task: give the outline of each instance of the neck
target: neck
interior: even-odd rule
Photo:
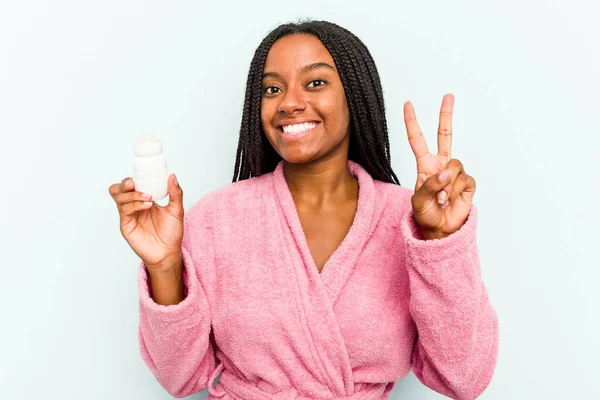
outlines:
[[[358,198],[358,180],[349,172],[347,153],[325,160],[318,160],[314,162],[303,164],[293,164],[283,161],[283,173],[297,208],[309,209],[313,211],[321,211],[334,210],[340,203]]]

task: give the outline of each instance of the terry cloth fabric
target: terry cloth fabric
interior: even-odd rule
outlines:
[[[373,179],[358,163],[348,161],[349,170],[359,181],[359,194],[356,214],[349,232],[319,273],[312,257],[290,191],[285,180],[281,161],[273,172],[231,184],[208,193],[186,212],[182,248],[186,299],[175,305],[163,306],[152,301],[145,263],[139,265],[139,341],[141,356],[156,378],[171,395],[181,398],[209,388],[209,399],[345,399],[349,400],[386,399],[395,382],[412,370],[424,385],[453,399],[475,399],[488,386],[495,368],[498,350],[498,320],[481,277],[476,238],[477,211],[473,206],[463,227],[444,239],[422,240],[411,210],[411,189]],[[214,380],[221,372],[221,379],[213,388]]]

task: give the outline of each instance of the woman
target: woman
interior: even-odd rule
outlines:
[[[143,359],[159,381],[173,396],[183,397],[209,388],[209,399],[385,399],[395,380],[403,378],[412,368],[418,379],[433,390],[456,399],[474,399],[488,386],[494,371],[498,348],[498,323],[481,279],[475,238],[476,212],[472,202],[476,182],[450,154],[453,95],[445,95],[441,107],[437,155],[430,154],[409,101],[403,106],[409,141],[416,157],[418,174],[414,192],[399,185],[390,164],[390,152],[380,79],[369,51],[355,35],[333,23],[313,21],[279,26],[261,42],[250,65],[233,183],[204,196],[184,214],[181,189],[174,175],[169,177],[169,204],[163,208],[145,198],[127,179],[109,188],[121,215],[121,232],[140,259],[140,348]],[[222,372],[220,382],[213,388],[214,379]]]

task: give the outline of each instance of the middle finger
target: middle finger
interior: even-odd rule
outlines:
[[[452,128],[452,117],[454,101],[454,96],[451,94],[446,94],[443,99],[440,111],[440,116],[438,130],[438,155],[445,156],[448,160],[451,159]]]

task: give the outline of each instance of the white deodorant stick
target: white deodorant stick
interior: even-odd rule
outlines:
[[[145,133],[137,138],[135,143],[133,149],[135,155],[133,161],[133,179],[136,191],[146,193],[152,195],[152,201],[163,199],[168,195],[168,171],[165,157],[162,152],[163,148],[161,140],[155,135],[151,133]]]

